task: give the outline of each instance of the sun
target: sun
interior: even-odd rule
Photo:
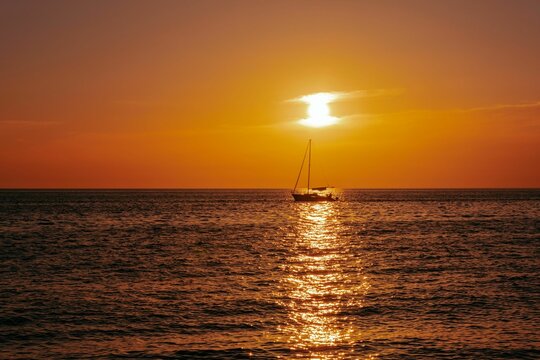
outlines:
[[[338,118],[334,117],[330,115],[330,109],[328,104],[337,98],[336,94],[322,92],[304,96],[299,99],[309,105],[308,106],[307,113],[308,113],[308,117],[299,121],[300,124],[311,127],[323,127],[332,125],[338,122]]]

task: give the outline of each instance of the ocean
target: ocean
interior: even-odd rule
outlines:
[[[201,190],[19,191],[1,190],[0,195],[0,359],[115,359],[119,358],[198,359],[540,359],[540,190],[344,190],[340,202],[294,203],[288,190]]]

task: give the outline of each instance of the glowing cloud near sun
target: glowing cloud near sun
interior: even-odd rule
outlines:
[[[402,89],[363,89],[365,90],[342,91],[322,92],[314,93],[287,100],[289,102],[303,103],[307,105],[307,117],[296,121],[298,124],[309,127],[320,128],[335,125],[346,118],[350,118],[354,116],[358,116],[361,114],[349,114],[344,117],[331,116],[331,110],[329,105],[334,102],[376,97],[398,95],[402,93]]]
[[[299,124],[310,127],[323,127],[333,125],[337,123],[339,119],[336,117],[330,115],[329,103],[337,99],[338,95],[331,93],[322,92],[304,96],[298,99],[308,105],[307,114],[308,112],[308,118],[299,120]]]

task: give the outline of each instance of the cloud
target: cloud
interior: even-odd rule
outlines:
[[[43,126],[56,125],[61,123],[58,121],[47,121],[27,120],[4,120],[0,119],[0,124],[13,125],[29,125],[34,126],[34,125],[39,126]]]
[[[385,96],[391,96],[398,95],[403,93],[403,89],[366,89],[362,90],[355,90],[346,92],[344,91],[339,91],[321,92],[310,94],[300,96],[292,99],[286,100],[288,102],[305,102],[305,97],[312,96],[318,94],[325,94],[333,98],[332,99],[331,102],[348,100],[361,98],[365,98]]]
[[[308,117],[296,121],[298,124],[314,128],[330,126],[339,123],[341,120],[353,118],[361,114],[351,114],[343,116],[332,116],[328,104],[336,102],[364,98],[368,98],[395,95],[402,93],[402,89],[363,89],[365,90],[343,91],[321,92],[308,94],[285,101],[288,102],[305,103],[308,107],[307,111]]]
[[[491,106],[483,107],[479,107],[464,109],[456,109],[453,111],[460,112],[465,112],[488,111],[492,111],[508,109],[516,109],[531,108],[540,107],[540,101],[535,101],[537,102],[522,103],[514,104],[499,104]]]
[[[348,92],[338,92],[339,99],[345,100],[357,98],[365,98],[385,96],[393,96],[398,95],[403,93],[403,89],[372,89],[368,90],[359,90]]]
[[[535,101],[533,102],[524,103],[508,104],[498,104],[487,106],[480,107],[462,108],[452,108],[430,109],[412,109],[400,111],[392,112],[384,112],[367,114],[365,113],[362,115],[368,115],[377,117],[384,116],[395,115],[418,114],[440,114],[445,113],[464,114],[474,112],[484,112],[504,110],[511,109],[518,110],[540,108],[540,101]]]

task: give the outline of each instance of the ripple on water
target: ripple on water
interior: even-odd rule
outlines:
[[[538,358],[539,283],[538,278],[540,192],[535,190],[497,191],[345,191],[342,202],[313,204],[292,202],[285,190],[251,191],[92,191],[40,192],[0,191],[0,345],[6,358],[123,358],[301,358],[324,359],[355,358]]]

